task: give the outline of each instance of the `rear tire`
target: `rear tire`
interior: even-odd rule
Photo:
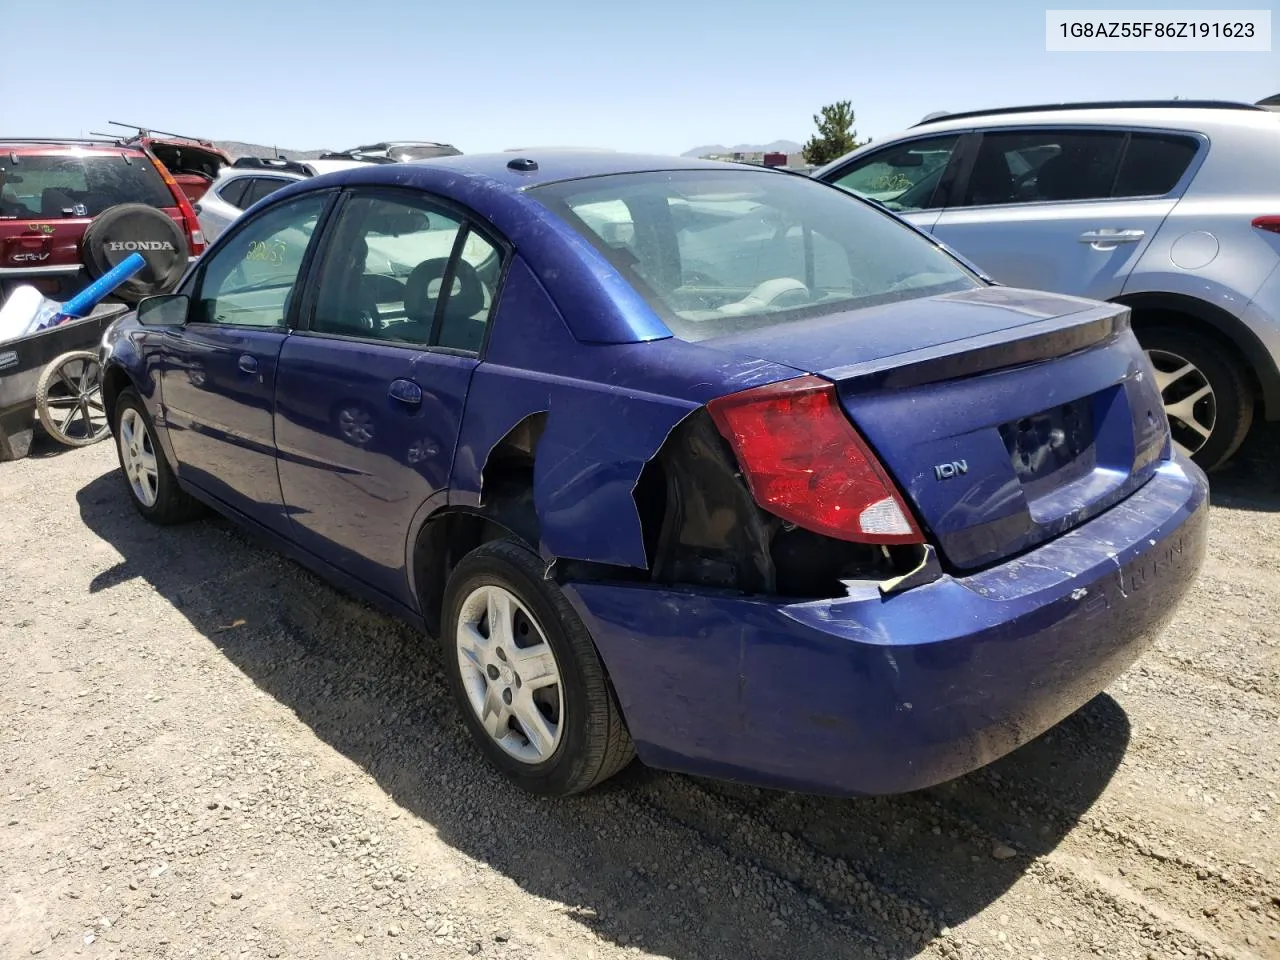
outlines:
[[[1253,421],[1255,398],[1244,371],[1228,350],[1214,340],[1196,332],[1178,327],[1158,326],[1139,330],[1138,340],[1157,370],[1157,380],[1175,444],[1206,472],[1219,468],[1237,451],[1247,434]]]
[[[589,633],[557,585],[544,577],[544,567],[537,555],[515,540],[496,540],[482,545],[463,557],[446,584],[441,638],[447,675],[465,723],[489,761],[518,786],[530,792],[550,796],[566,796],[589,789],[619,772],[634,758],[634,749],[608,678]]]
[[[188,521],[203,513],[203,505],[180,488],[158,443],[155,428],[138,394],[131,388],[126,388],[116,398],[113,429],[120,466],[130,498],[138,512],[149,521],[161,525],[170,525]]]

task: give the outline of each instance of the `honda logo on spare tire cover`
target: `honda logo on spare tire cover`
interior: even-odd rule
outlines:
[[[97,279],[133,253],[141,254],[147,265],[114,292],[113,296],[133,304],[145,297],[172,291],[184,275],[189,262],[189,246],[182,229],[168,212],[148,205],[131,203],[118,205],[103,211],[87,226],[82,243],[82,260],[91,277]]]
[[[173,245],[167,241],[109,241],[106,248],[110,251],[127,251],[174,250]]]

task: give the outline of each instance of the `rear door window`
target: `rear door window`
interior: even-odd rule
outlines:
[[[479,353],[501,272],[501,254],[496,246],[470,227],[466,218],[414,197],[373,193],[353,196],[340,213],[323,267],[310,329],[315,332],[421,346],[442,346]]]
[[[287,179],[275,177],[259,177],[252,179],[251,185],[242,199],[241,208],[246,209],[262,199],[294,181]]]
[[[254,178],[244,177],[235,179],[220,189],[219,196],[228,203],[237,208],[242,210],[246,207],[242,200],[252,184]]]
[[[983,135],[966,188],[962,206],[980,206],[1110,198],[1126,137],[1125,131],[1052,130],[991,132]]]
[[[6,198],[22,204],[33,218],[93,217],[110,207],[125,203],[140,203],[159,208],[175,207],[174,197],[153,164],[143,154],[130,152],[81,154],[20,154],[16,163],[6,163]]]

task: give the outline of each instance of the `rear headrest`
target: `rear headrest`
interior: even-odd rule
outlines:
[[[405,284],[405,311],[410,320],[420,323],[431,323],[434,318],[437,302],[443,291],[437,289],[436,296],[432,297],[430,288],[433,283],[442,281],[451,258],[442,257],[423,261],[409,274]],[[454,317],[470,317],[484,308],[484,291],[467,264],[461,264],[455,279],[454,289],[447,302],[447,315]]]

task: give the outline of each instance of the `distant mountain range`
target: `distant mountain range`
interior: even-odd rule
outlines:
[[[273,157],[279,155],[296,160],[317,159],[329,149],[302,150],[236,141],[215,141],[215,145],[227,153],[234,159],[244,156]],[[776,152],[792,154],[802,151],[802,145],[791,140],[776,140],[766,144],[741,144],[730,147],[718,144],[699,146],[680,155],[687,158],[696,158],[712,154],[753,153]]]
[[[329,152],[327,148],[315,150],[297,150],[285,147],[268,146],[237,141],[214,141],[216,146],[231,156],[233,160],[243,156],[270,157],[280,155],[293,160],[307,160],[318,159],[324,152]]]
[[[788,140],[777,140],[766,144],[741,144],[729,147],[718,144],[699,146],[685,152],[681,156],[688,158],[698,158],[711,154],[754,153],[777,152],[791,154],[800,152],[802,148],[801,144]]]

